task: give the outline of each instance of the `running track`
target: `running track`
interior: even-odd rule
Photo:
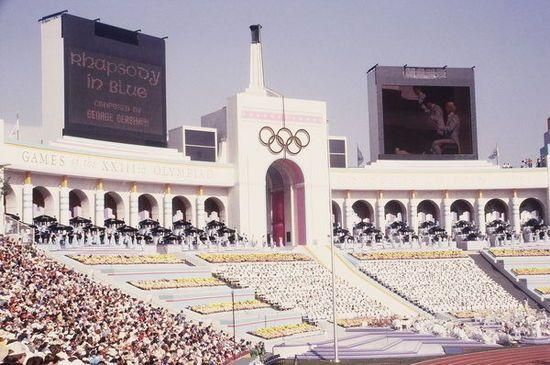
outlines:
[[[454,356],[424,361],[414,365],[526,365],[530,364],[543,365],[550,365],[550,345],[533,346],[517,348],[511,348],[480,352]]]

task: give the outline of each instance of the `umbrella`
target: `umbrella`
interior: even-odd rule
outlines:
[[[535,218],[531,218],[522,225],[525,227],[537,227],[542,225],[542,220],[540,219]]]
[[[48,225],[48,230],[50,230],[52,232],[58,232],[62,231],[71,232],[73,231],[73,227],[65,225],[59,223],[55,223],[49,226]]]
[[[89,224],[85,226],[86,231],[87,230],[94,231],[103,231],[106,229],[103,227],[98,226],[91,224]]]
[[[180,228],[185,227],[192,226],[191,222],[180,219],[182,220],[180,220],[173,222],[173,227],[176,228]]]
[[[458,221],[454,224],[455,229],[456,228],[461,228],[465,227],[470,226],[470,223],[464,220],[460,220]]]
[[[471,233],[467,235],[466,238],[467,241],[471,241],[478,240],[479,236],[477,233]]]
[[[428,230],[428,233],[431,234],[436,234],[441,233],[446,231],[443,228],[439,227],[435,226],[437,227],[433,227]]]
[[[219,221],[213,220],[209,222],[208,222],[206,226],[207,229],[211,229],[215,228],[224,227],[225,225],[225,224]]]
[[[124,220],[120,220],[115,218],[109,218],[104,221],[104,225],[107,227],[111,227],[117,225],[123,225],[125,224]]]
[[[173,234],[169,234],[165,236],[164,236],[162,240],[163,243],[170,243],[178,240],[179,239],[178,236],[177,236]]]
[[[57,219],[53,217],[46,215],[41,215],[39,216],[34,218],[33,221],[35,223],[52,223],[57,221]]]
[[[426,221],[422,222],[419,226],[419,228],[424,229],[432,227],[436,225],[435,222],[429,221]]]
[[[145,227],[154,226],[155,227],[160,225],[160,223],[159,222],[149,218],[148,218],[139,222],[140,229],[141,228]]]
[[[218,230],[218,234],[223,234],[227,233],[231,234],[235,233],[235,230],[233,229],[231,229],[227,227],[223,227]]]
[[[354,228],[359,229],[371,228],[375,226],[372,223],[368,222],[360,221],[362,222],[357,223]]]
[[[91,223],[91,220],[78,216],[70,219],[69,222],[72,225],[89,224]]]
[[[415,231],[409,227],[405,227],[407,226],[401,228],[397,231],[404,233],[413,232]]]
[[[201,230],[195,227],[191,226],[191,227],[185,229],[184,232],[187,234],[196,233],[200,231],[201,231]]]
[[[406,224],[404,222],[398,221],[393,221],[389,226],[389,228],[393,229],[397,229],[401,228],[406,227]]]
[[[133,227],[126,225],[120,226],[122,227],[117,228],[117,232],[122,233],[133,233],[137,232],[137,229]]]
[[[475,232],[475,229],[473,227],[469,226],[464,226],[466,227],[462,228],[461,233],[466,234],[473,232]]]
[[[505,225],[505,222],[499,219],[496,219],[486,225],[488,227],[495,227]]]
[[[150,230],[150,233],[156,233],[154,234],[162,233],[160,234],[170,233],[171,231],[171,230],[166,228],[159,225],[155,227]]]

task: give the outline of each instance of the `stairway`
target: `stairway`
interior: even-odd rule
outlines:
[[[518,300],[523,303],[524,299],[528,299],[528,303],[531,307],[536,308],[540,307],[532,299],[517,286],[509,280],[479,253],[469,254],[479,268],[484,272],[494,281],[504,288],[508,293]]]

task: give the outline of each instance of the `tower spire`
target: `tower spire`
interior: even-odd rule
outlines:
[[[260,24],[250,26],[251,33],[250,56],[250,78],[249,85],[245,92],[261,95],[267,95],[267,91],[265,87],[263,67],[263,63],[262,46],[260,34],[261,26]]]

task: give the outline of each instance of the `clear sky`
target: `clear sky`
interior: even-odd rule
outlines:
[[[76,15],[131,29],[141,29],[144,33],[170,37],[167,41],[167,114],[169,128],[185,124],[200,125],[200,116],[223,106],[228,96],[245,89],[248,82],[249,24],[263,24],[264,64],[266,81],[269,87],[289,97],[327,101],[331,134],[348,136],[352,164],[354,164],[356,143],[367,156],[368,142],[368,118],[366,72],[373,64],[464,67],[476,66],[476,100],[480,159],[486,158],[498,143],[502,160],[518,164],[523,157],[537,155],[550,113],[550,0],[482,1],[351,1],[306,0],[242,1],[186,1],[140,0],[124,1],[0,0],[0,117],[10,124],[15,123],[16,113],[21,113],[21,138],[39,136],[41,105],[40,48],[39,17],[66,9]]]

